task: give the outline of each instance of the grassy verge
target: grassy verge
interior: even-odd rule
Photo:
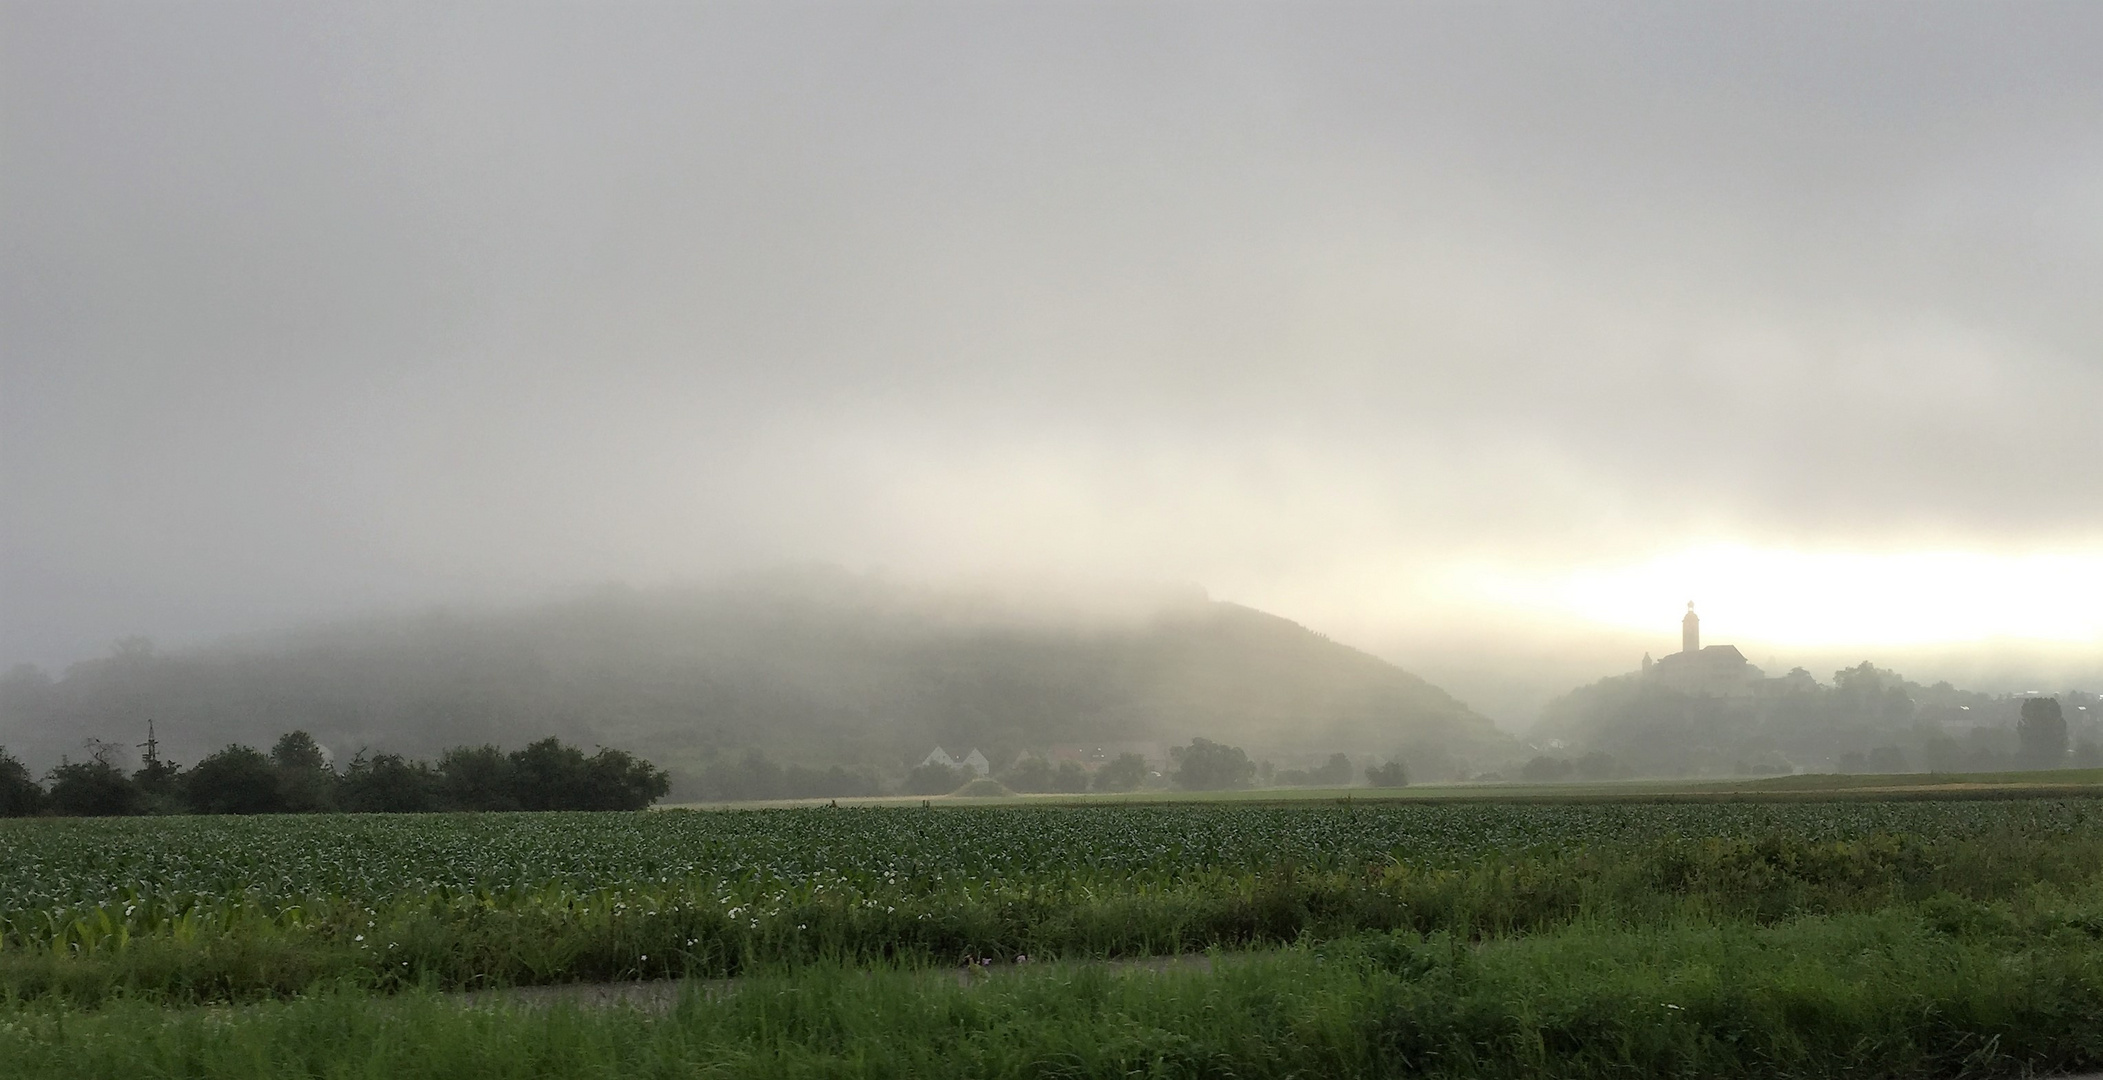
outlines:
[[[1936,898],[2005,904],[2020,913],[2038,888],[2088,888],[2103,874],[2103,833],[2012,830],[1980,836],[1931,839],[1885,834],[1818,842],[1784,836],[1674,840],[1517,853],[1430,867],[1395,862],[1313,873],[1285,863],[1263,870],[1206,870],[1120,889],[1114,880],[1028,881],[1013,887],[836,896],[813,890],[758,907],[724,906],[710,895],[662,885],[590,893],[418,896],[387,904],[348,903],[251,917],[239,906],[145,936],[61,934],[48,945],[0,949],[0,995],[91,1004],[125,996],[172,1002],[235,1001],[295,994],[329,983],[385,992],[413,986],[452,988],[676,976],[726,976],[783,965],[949,965],[971,957],[1122,957],[1339,939],[1371,931],[1398,931],[1482,942],[1579,926],[1632,930],[1694,919],[1762,926],[1806,915],[1868,913]]]
[[[1209,972],[1114,973],[1098,968],[1016,971],[966,989],[945,973],[816,967],[750,978],[722,998],[689,997],[667,1016],[625,1010],[487,1008],[420,991],[380,1000],[349,990],[235,1008],[167,1009],[121,1001],[87,1014],[50,1002],[0,1007],[0,1058],[17,1078],[136,1076],[465,1078],[530,1075],[649,1077],[1111,1077],[1288,1076],[1573,1077],[1641,1076],[1772,1077],[2013,1076],[2103,1064],[2103,912],[2064,897],[2036,896],[2025,906],[1944,898],[1869,914],[1801,917],[1776,924],[1681,922],[1642,930],[1577,924],[1549,933],[1471,945],[1449,935],[1400,932],[1305,943]]]

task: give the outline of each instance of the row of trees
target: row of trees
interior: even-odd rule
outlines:
[[[1275,770],[1267,763],[1254,763],[1243,749],[1199,737],[1186,746],[1171,749],[1172,770],[1164,777],[1151,771],[1143,756],[1127,752],[1091,772],[1074,760],[1054,763],[1039,755],[1026,755],[994,775],[1008,789],[1024,793],[1130,792],[1161,780],[1184,790],[1225,790],[1250,787],[1260,782],[1266,786],[1343,786],[1352,783],[1357,770],[1345,754],[1333,754],[1324,765],[1308,770]],[[906,778],[906,793],[928,795],[949,793],[974,777],[971,771],[935,764],[916,767]],[[1366,768],[1365,782],[1380,787],[1405,787],[1408,778],[1400,761]]]
[[[233,744],[184,770],[150,753],[143,767],[129,774],[117,764],[114,746],[92,743],[86,761],[63,761],[40,783],[23,764],[0,748],[0,815],[19,816],[42,813],[72,816],[109,816],[166,813],[231,814],[329,812],[424,812],[454,810],[636,810],[645,808],[669,790],[667,773],[624,751],[604,747],[591,755],[551,737],[506,754],[494,745],[448,749],[435,764],[391,754],[358,754],[340,771],[331,766],[323,749],[303,730],[284,734],[267,754],[246,745]]]
[[[1169,779],[1178,787],[1190,790],[1217,790],[1249,787],[1259,776],[1267,783],[1282,786],[1343,786],[1351,783],[1357,771],[1346,754],[1332,754],[1325,763],[1310,770],[1274,770],[1266,763],[1261,766],[1251,761],[1242,749],[1198,737],[1188,746],[1170,750],[1175,768]],[[1393,761],[1365,768],[1364,781],[1375,787],[1403,787],[1409,782],[1402,762]]]

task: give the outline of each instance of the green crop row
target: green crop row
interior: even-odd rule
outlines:
[[[2038,885],[2082,886],[2103,873],[2103,817],[2085,800],[1978,803],[1620,806],[1138,807],[344,818],[185,819],[11,823],[0,884],[0,988],[20,996],[95,999],[122,991],[204,1000],[291,992],[343,978],[379,988],[428,983],[451,987],[672,975],[726,975],[779,963],[950,963],[998,956],[1135,956],[1396,930],[1491,938],[1581,923],[1638,926],[1685,916],[1769,922],[1807,913],[1865,911],[1944,896],[2017,903]]]

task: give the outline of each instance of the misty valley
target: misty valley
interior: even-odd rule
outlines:
[[[1680,651],[1558,696],[1527,735],[1511,734],[1423,679],[1275,615],[1186,594],[1091,608],[807,567],[688,591],[607,590],[561,603],[334,623],[171,652],[126,640],[107,658],[7,675],[0,711],[0,1055],[33,1076],[326,1074],[337,1067],[415,1075],[642,1073],[922,1075],[1131,1075],[1831,1075],[1969,1075],[2093,1067],[2103,1038],[2103,773],[2094,695],[1990,695],[1913,682],[1867,661],[1821,681],[1801,669],[1770,677],[1729,646],[1703,645],[1690,608]]]
[[[2103,0],[1514,3],[1334,0],[0,0],[0,1080],[2103,1080]]]
[[[777,572],[705,590],[613,591],[536,607],[459,611],[323,625],[170,653],[136,640],[56,676],[25,664],[0,679],[0,746],[34,773],[95,762],[132,772],[152,724],[159,770],[247,746],[256,759],[292,731],[313,742],[318,767],[380,791],[374,770],[425,793],[353,796],[374,809],[501,808],[508,804],[444,794],[402,767],[545,738],[636,755],[664,773],[670,803],[946,795],[978,776],[1022,794],[1777,776],[1817,773],[1946,774],[2103,767],[2103,699],[2079,690],[2029,697],[1922,685],[1867,661],[1821,680],[1800,668],[1769,678],[1723,645],[1683,653],[1556,697],[1530,731],[1516,736],[1411,673],[1279,617],[1194,595],[1128,602],[1109,610],[1038,608],[996,594],[810,568]],[[1682,655],[1715,669],[1681,673]]]

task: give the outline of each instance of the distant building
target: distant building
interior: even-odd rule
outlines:
[[[939,765],[953,769],[968,770],[979,776],[990,775],[990,762],[981,751],[975,748],[961,758],[953,757],[937,745],[921,763],[922,766]]]
[[[1759,691],[1764,675],[1758,667],[1751,665],[1734,645],[1701,646],[1699,620],[1691,600],[1682,622],[1682,651],[1653,660],[1647,653],[1642,664],[1643,675],[1673,689],[1692,694],[1722,697],[1751,696]]]

